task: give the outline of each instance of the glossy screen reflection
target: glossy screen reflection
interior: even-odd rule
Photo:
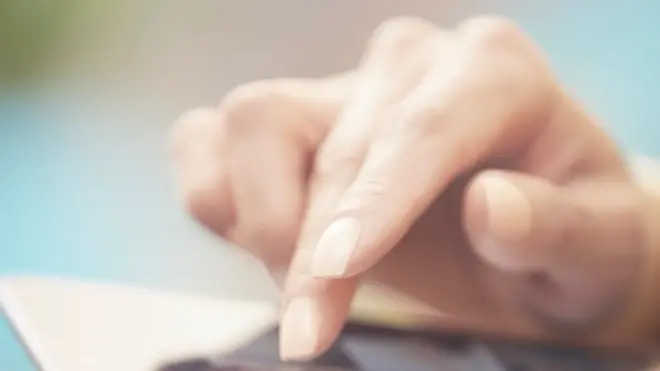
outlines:
[[[275,328],[246,347],[228,356],[185,360],[172,363],[163,367],[158,371],[439,371],[647,371],[652,363],[650,356],[590,352],[590,351],[526,344],[483,342],[462,337],[383,329],[353,324],[349,324],[336,344],[325,354],[312,362],[302,363],[282,363],[278,356],[278,334]]]

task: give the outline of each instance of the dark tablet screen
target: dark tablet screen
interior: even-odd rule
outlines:
[[[247,346],[229,355],[176,361],[162,367],[158,371],[344,371],[647,371],[652,364],[652,357],[647,355],[619,354],[555,347],[546,345],[482,341],[466,337],[394,330],[354,324],[349,324],[333,347],[325,354],[311,362],[299,363],[284,363],[278,359],[278,329],[271,330]]]

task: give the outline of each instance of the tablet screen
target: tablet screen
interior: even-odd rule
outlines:
[[[272,330],[233,354],[178,361],[162,367],[159,371],[344,371],[647,371],[651,363],[651,357],[627,354],[599,353],[592,351],[526,344],[484,342],[456,336],[400,331],[353,324],[349,324],[333,347],[325,354],[311,362],[299,363],[284,363],[278,359],[278,336],[277,329]]]

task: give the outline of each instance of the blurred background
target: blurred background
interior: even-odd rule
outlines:
[[[273,298],[273,290],[259,266],[196,226],[180,209],[165,144],[167,129],[180,112],[195,105],[214,104],[234,85],[251,80],[285,75],[320,76],[354,66],[372,29],[390,15],[419,15],[450,27],[471,14],[500,13],[518,21],[547,52],[561,79],[607,127],[625,151],[660,155],[660,41],[660,3],[654,0],[625,1],[397,0],[355,0],[351,1],[267,0],[125,0],[103,1],[75,0],[0,0],[0,275],[33,273],[127,282],[213,295]],[[5,324],[0,324],[0,370],[31,370],[18,345],[11,338]]]

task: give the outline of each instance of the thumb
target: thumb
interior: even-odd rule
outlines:
[[[566,186],[559,186],[537,177],[515,172],[487,170],[476,175],[467,189],[464,202],[464,227],[475,253],[487,264],[499,271],[518,274],[529,279],[525,284],[524,299],[545,317],[570,325],[592,321],[628,301],[625,296],[632,291],[632,286],[640,273],[646,252],[644,248],[644,202],[628,183],[604,180],[588,181]]]

